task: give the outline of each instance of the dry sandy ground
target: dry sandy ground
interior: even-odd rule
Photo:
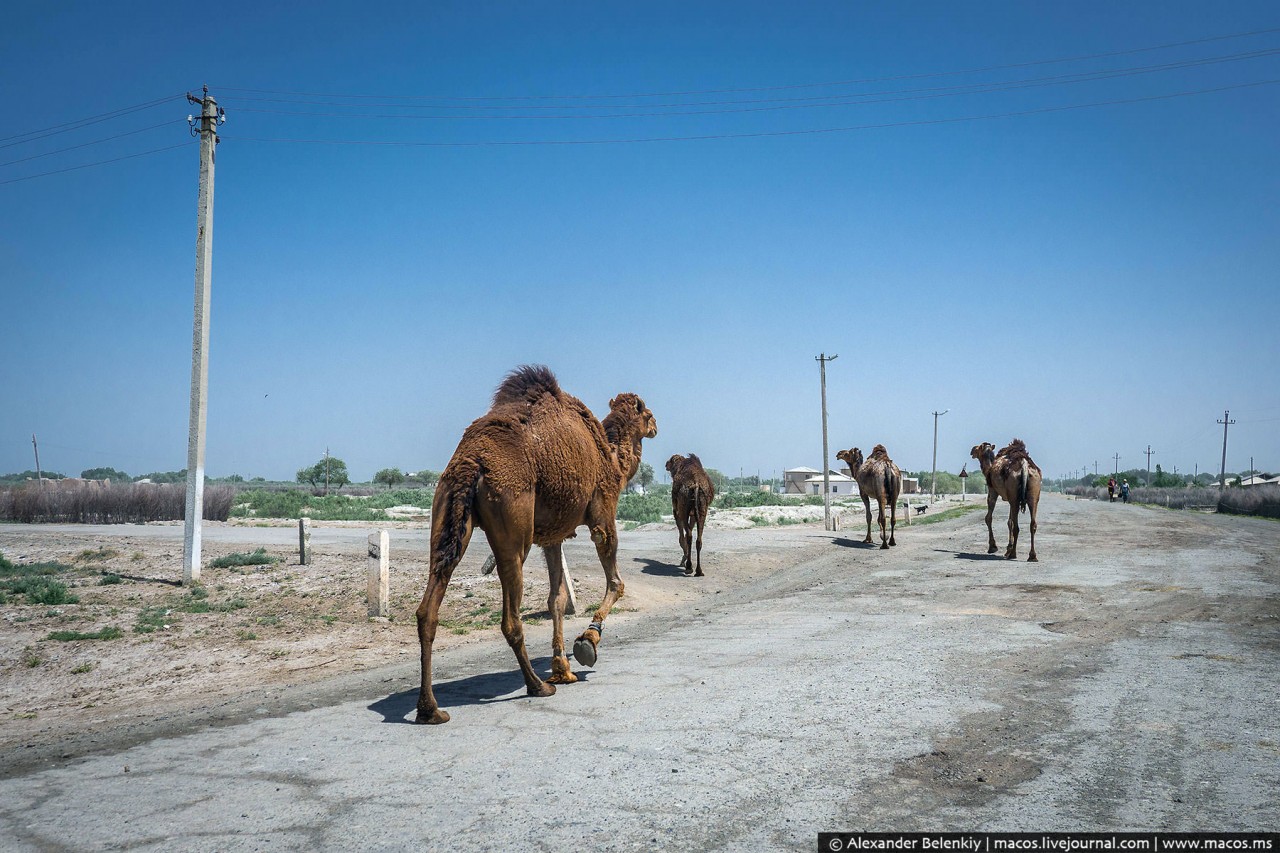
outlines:
[[[100,732],[227,701],[265,687],[292,685],[414,659],[418,648],[413,615],[427,578],[426,525],[420,521],[377,524],[390,532],[390,619],[369,619],[366,601],[366,537],[375,524],[351,522],[313,522],[313,564],[299,565],[294,521],[207,523],[201,583],[195,589],[180,585],[182,544],[181,524],[92,526],[0,524],[0,553],[16,565],[54,561],[68,566],[57,575],[79,602],[54,606],[29,604],[18,594],[0,607],[0,750],[50,743],[75,732]],[[672,585],[679,556],[672,525],[652,524],[621,533],[620,566],[627,590],[611,618],[658,610],[677,601],[753,581],[827,544],[821,533],[822,506],[752,508],[714,513],[702,558],[711,577],[702,584]],[[499,640],[500,589],[495,576],[479,573],[489,548],[478,534],[454,576],[445,601],[436,648]],[[603,575],[590,542],[584,536],[566,543],[565,555],[577,588],[578,615],[566,619],[566,635],[577,636],[603,595]],[[525,569],[525,622],[545,621],[548,586],[542,560],[535,552]],[[261,547],[276,560],[269,564],[227,568],[208,568],[212,559]],[[61,641],[49,637],[55,631],[93,632],[116,627],[123,634],[118,639]],[[110,573],[121,582],[102,584]]]

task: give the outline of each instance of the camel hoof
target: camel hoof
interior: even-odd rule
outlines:
[[[890,546],[895,547],[896,547],[896,542],[894,539],[890,539],[889,544]]]
[[[556,690],[555,685],[545,682],[539,682],[538,686],[527,687],[527,695],[531,697],[548,697],[555,694]]]
[[[882,543],[880,547],[881,550],[888,550],[890,546],[886,543]]]
[[[1038,562],[1038,559],[1035,554],[1031,554],[1028,558],[1027,562]]]
[[[557,684],[568,684],[575,683],[578,679],[572,672],[568,663],[567,657],[559,656],[555,656],[552,660],[552,674],[547,680],[548,683]]]
[[[694,571],[692,567],[686,567],[683,571],[686,576],[694,574]]]
[[[864,544],[873,544],[873,540],[868,536],[867,538],[863,540]]]
[[[695,577],[703,577],[704,573],[699,569],[694,574]]]
[[[419,709],[415,721],[416,724],[425,724],[434,725],[446,723],[450,720],[450,715],[446,712],[440,709],[436,709],[428,715]]]
[[[998,552],[998,547],[994,546],[990,546],[988,550],[987,554],[994,554]]]
[[[583,666],[591,667],[596,663],[597,657],[597,650],[595,644],[583,637],[576,640],[573,649],[574,658]]]

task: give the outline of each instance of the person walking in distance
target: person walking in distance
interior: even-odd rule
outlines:
[[[1129,501],[1130,489],[1126,478],[1120,488],[1121,496],[1124,503],[1127,504]]]
[[[1111,478],[1109,478],[1107,486],[1109,495],[1109,502],[1115,502],[1116,482],[1114,477]]]

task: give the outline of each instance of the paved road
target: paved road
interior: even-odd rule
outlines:
[[[1273,830],[1280,825],[1280,697],[1275,676],[1280,658],[1280,525],[1263,521],[1045,498],[1036,565],[988,558],[978,518],[909,528],[891,553],[865,548],[843,532],[818,556],[748,584],[607,631],[596,669],[549,699],[527,699],[509,651],[499,642],[439,655],[437,695],[454,720],[441,728],[407,725],[416,697],[414,669],[400,667],[291,694],[282,712],[233,709],[228,721],[0,778],[0,838],[7,849],[407,849],[631,850],[636,848],[765,850],[813,848],[817,831],[840,829],[1156,829]],[[532,629],[531,649],[547,649],[546,628]]]

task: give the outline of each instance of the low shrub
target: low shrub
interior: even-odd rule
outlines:
[[[259,548],[250,553],[237,552],[212,560],[209,564],[211,568],[217,568],[238,567],[252,565],[265,565],[277,562],[279,558],[266,552],[265,548]]]
[[[641,524],[661,521],[663,514],[670,511],[671,505],[669,501],[657,495],[628,493],[621,496],[619,500],[616,517],[620,520],[637,522]]]
[[[21,486],[0,489],[0,520],[28,523],[78,523],[82,524],[141,523],[150,521],[181,520],[185,517],[185,484],[125,483],[102,484],[75,480],[60,480],[46,483],[28,483]],[[208,520],[226,520],[235,494],[233,486],[215,485],[204,488],[203,519]]]
[[[107,627],[94,632],[60,631],[53,631],[47,635],[46,639],[66,642],[75,641],[98,640],[109,640],[118,639],[124,635],[118,627]]]

